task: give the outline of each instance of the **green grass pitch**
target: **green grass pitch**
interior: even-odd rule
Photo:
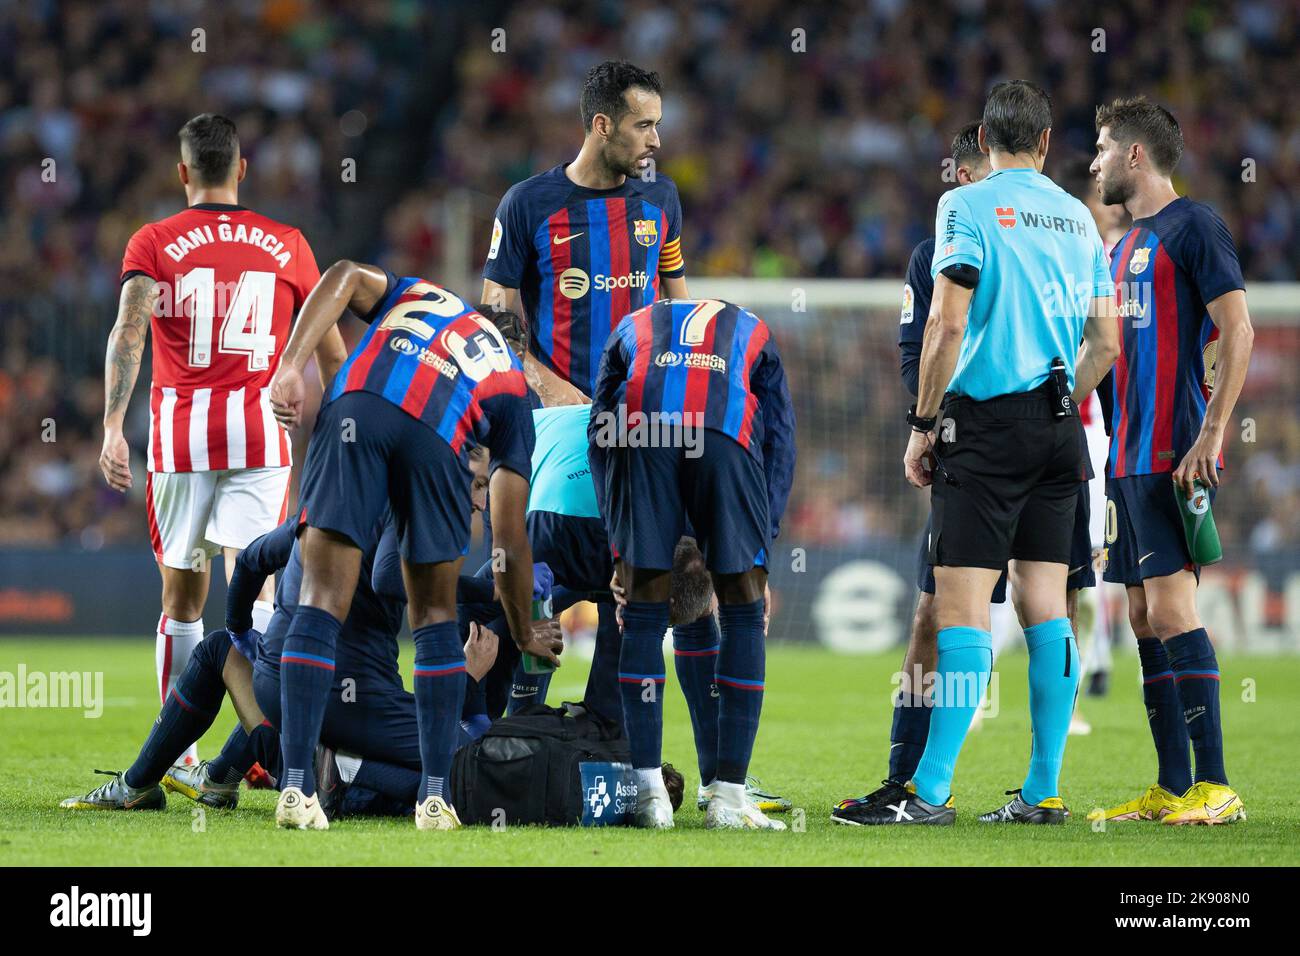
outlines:
[[[768,688],[753,769],[766,785],[791,797],[797,809],[787,833],[712,833],[689,799],[671,833],[605,829],[470,828],[454,833],[418,833],[409,820],[343,820],[326,833],[275,831],[272,820],[274,793],[244,791],[238,810],[196,816],[193,803],[173,795],[162,813],[65,812],[57,809],[58,800],[98,784],[92,768],[123,769],[131,762],[156,713],[151,640],[44,639],[0,639],[0,672],[103,671],[105,704],[102,716],[88,720],[78,709],[0,708],[0,865],[449,865],[913,865],[1212,865],[1295,864],[1300,861],[1300,813],[1295,800],[1295,720],[1300,711],[1300,658],[1224,657],[1222,687],[1228,770],[1248,809],[1248,822],[1222,827],[1172,828],[1146,823],[1117,824],[1097,833],[1083,818],[1090,808],[1134,796],[1154,778],[1154,759],[1141,701],[1135,656],[1120,656],[1110,697],[1082,700],[1093,734],[1071,738],[1063,777],[1063,796],[1075,815],[1064,827],[994,827],[975,823],[975,816],[1004,802],[1003,792],[1022,781],[1030,743],[1024,653],[1009,653],[1000,662],[1000,713],[967,741],[954,782],[959,816],[954,828],[870,830],[830,824],[827,814],[834,801],[872,789],[885,772],[891,676],[901,655],[843,656],[813,647],[773,646],[768,655]],[[665,756],[687,773],[688,795],[698,780],[685,704],[670,677],[666,707]],[[585,678],[585,664],[574,659],[555,679],[551,701],[577,697]],[[229,704],[200,747],[206,757],[218,750],[234,720]]]

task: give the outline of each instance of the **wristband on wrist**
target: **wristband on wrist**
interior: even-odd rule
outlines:
[[[923,418],[916,415],[916,407],[913,403],[908,412],[906,418],[907,422],[913,429],[924,432],[928,432],[933,430],[937,421],[937,416]]]

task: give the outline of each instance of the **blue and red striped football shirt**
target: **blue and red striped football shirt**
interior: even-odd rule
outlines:
[[[772,538],[776,536],[793,479],[795,457],[794,414],[781,360],[767,325],[751,311],[721,300],[679,300],[665,299],[631,313],[620,322],[606,344],[593,397],[589,435],[601,430],[604,412],[617,416],[620,405],[627,422],[635,412],[668,420],[723,433],[747,449],[764,468],[768,483]]]
[[[1218,334],[1205,306],[1221,295],[1245,287],[1233,240],[1223,220],[1209,207],[1181,196],[1152,217],[1138,219],[1112,252],[1111,273],[1116,286],[1122,349],[1112,373],[1111,443],[1107,475],[1115,478],[1173,471],[1197,439],[1213,382],[1213,366]]]
[[[529,479],[534,437],[531,410],[521,364],[494,326],[452,292],[418,277],[395,278],[390,272],[388,290],[365,318],[371,325],[334,378],[327,397],[330,402],[351,391],[365,391],[382,396],[434,430],[460,456],[479,444],[489,447],[493,469],[501,463]]]
[[[675,184],[661,173],[649,182],[633,177],[614,189],[596,190],[577,185],[565,175],[565,163],[514,186],[504,195],[497,212],[484,277],[505,287],[518,290],[530,329],[530,348],[550,369],[591,396],[600,356],[611,330],[624,315],[656,300],[661,278],[685,274],[680,248],[681,208]]]

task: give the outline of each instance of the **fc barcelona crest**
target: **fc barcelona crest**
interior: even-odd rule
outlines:
[[[648,219],[634,220],[634,238],[641,245],[648,248],[654,245],[658,239],[656,220]]]
[[[1134,251],[1130,259],[1129,270],[1131,274],[1138,275],[1145,271],[1149,263],[1151,249],[1147,246]]]

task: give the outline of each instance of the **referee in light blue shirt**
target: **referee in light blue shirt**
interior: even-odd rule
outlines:
[[[935,704],[926,748],[911,784],[880,803],[870,823],[951,823],[955,815],[950,792],[954,766],[975,709],[983,696],[992,663],[988,607],[994,585],[1009,559],[1015,600],[1030,652],[1029,675],[1033,739],[1029,773],[1010,803],[979,818],[986,822],[1063,823],[1066,813],[1058,791],[1058,778],[1079,675],[1078,655],[1065,607],[1067,565],[1082,461],[1074,399],[1092,391],[1118,355],[1118,329],[1107,259],[1092,217],[1086,207],[1041,173],[1050,140],[1051,102],[1045,92],[1025,80],[995,85],[986,101],[978,138],[993,170],[984,180],[949,191],[940,201],[936,219],[935,288],[922,352],[918,401],[908,417],[913,429],[904,464],[911,484],[932,487],[933,528],[930,545],[934,573],[938,653]]]

